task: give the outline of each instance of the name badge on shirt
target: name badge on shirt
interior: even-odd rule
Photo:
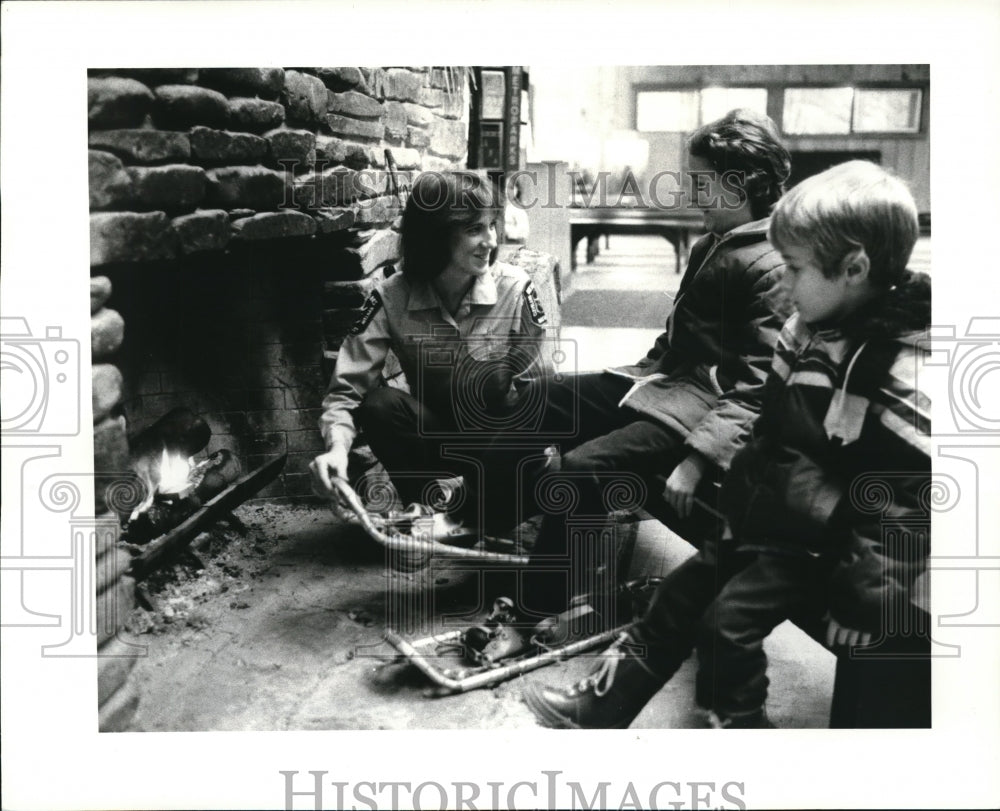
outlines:
[[[377,290],[373,290],[365,303],[357,320],[349,331],[349,335],[357,335],[363,332],[369,325],[383,304],[382,298]]]
[[[529,282],[525,287],[523,293],[524,303],[528,310],[531,319],[534,324],[538,326],[544,326],[547,322],[547,318],[536,291],[532,282]]]

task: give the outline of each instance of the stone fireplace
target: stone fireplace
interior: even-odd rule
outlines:
[[[117,517],[108,505],[130,466],[130,441],[174,408],[185,407],[208,423],[213,436],[199,456],[229,449],[246,472],[287,454],[281,474],[255,495],[274,501],[292,501],[309,495],[308,463],[323,446],[317,426],[319,407],[340,343],[373,286],[399,260],[399,206],[415,172],[463,167],[467,148],[469,92],[466,68],[336,68],[129,69],[92,71],[88,78],[89,168],[95,494],[97,518],[105,529],[96,548],[100,730],[126,729],[139,697],[127,678],[134,660],[116,631],[135,602],[137,575],[118,539]]]
[[[402,194],[416,171],[460,167],[467,148],[468,88],[462,68],[308,68],[294,69],[239,69],[95,70],[89,80],[92,274],[111,281],[107,307],[125,320],[125,336],[112,360],[122,374],[121,398],[107,418],[123,416],[131,436],[177,406],[185,406],[208,420],[213,436],[207,452],[226,446],[250,469],[273,455],[289,454],[283,474],[259,495],[275,499],[294,499],[309,494],[307,464],[322,447],[316,421],[327,378],[341,340],[376,279],[390,271],[399,254],[398,223]],[[119,431],[106,427],[115,447],[96,449],[99,466],[121,470]]]

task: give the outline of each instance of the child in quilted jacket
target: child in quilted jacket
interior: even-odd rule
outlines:
[[[709,545],[666,577],[644,618],[608,650],[592,674],[569,690],[529,689],[525,697],[541,721],[551,726],[602,727],[627,726],[697,645],[700,659],[696,698],[721,727],[769,727],[764,707],[768,686],[763,641],[782,620],[794,619],[831,644],[883,653],[919,653],[921,638],[905,631],[921,621],[910,595],[929,554],[929,401],[914,378],[930,318],[930,279],[905,269],[917,235],[916,207],[906,186],[874,164],[853,160],[806,180],[778,201],[768,235],[787,263],[783,283],[797,310],[783,328],[774,357],[761,414],[748,445],[736,455],[723,484],[722,501],[732,536]],[[906,718],[883,725],[929,725],[929,695],[915,695]],[[919,684],[900,683],[895,689],[919,691]]]

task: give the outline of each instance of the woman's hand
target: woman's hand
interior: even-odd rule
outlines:
[[[851,648],[858,646],[868,646],[872,640],[872,633],[849,628],[839,624],[837,620],[828,614],[827,620],[828,622],[825,640],[827,647],[831,648],[835,645]]]
[[[694,493],[709,464],[708,459],[698,452],[693,452],[676,466],[667,481],[664,493],[664,498],[683,519],[689,516],[692,510]]]
[[[310,464],[310,470],[313,481],[313,488],[317,495],[327,498],[337,497],[337,492],[334,488],[332,481],[335,478],[347,479],[348,450],[342,443],[335,443],[331,449],[317,456]]]

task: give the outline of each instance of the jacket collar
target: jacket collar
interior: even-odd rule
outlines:
[[[708,259],[720,245],[734,241],[743,241],[754,242],[767,238],[767,233],[770,222],[770,217],[765,218],[738,226],[720,236],[710,232],[697,244],[703,247],[704,253],[698,265],[699,269],[705,265]],[[692,251],[693,258],[696,251]]]
[[[738,226],[725,233],[720,239],[721,242],[732,238],[738,238],[752,236],[766,236],[770,222],[770,217],[767,217]]]
[[[688,273],[695,275],[703,268],[721,245],[734,241],[745,240],[749,242],[756,242],[767,238],[767,233],[770,222],[770,217],[765,218],[741,225],[732,229],[721,236],[711,233],[701,238],[692,250],[689,262]],[[683,295],[682,291],[674,301],[675,306]],[[684,283],[681,290],[686,292]]]
[[[931,323],[931,288],[930,277],[926,274],[907,270],[898,284],[894,286],[840,322],[813,325],[812,330],[825,338],[844,335],[860,341],[885,340],[907,343],[919,342]]]

